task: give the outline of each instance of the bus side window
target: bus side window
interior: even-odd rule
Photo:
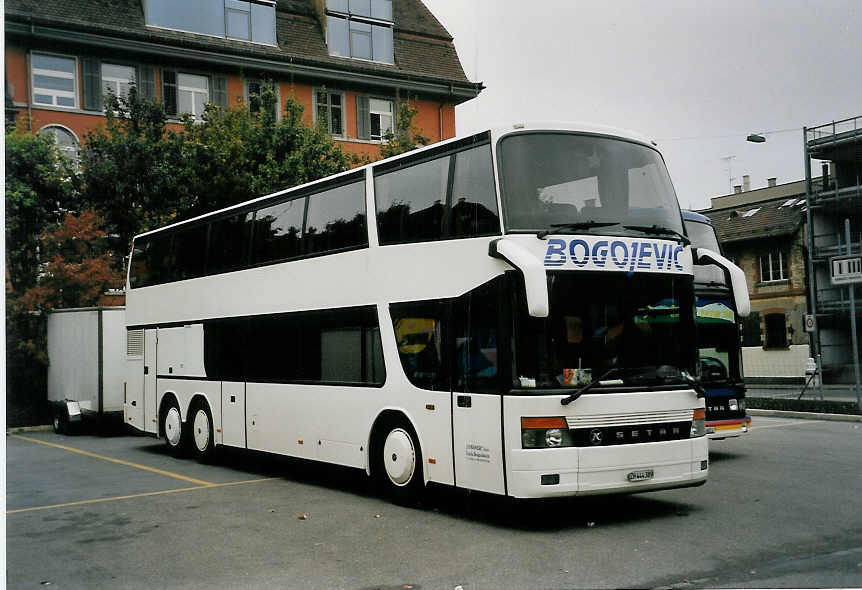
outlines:
[[[309,197],[308,210],[304,235],[306,255],[358,246],[367,245],[367,233],[365,223],[365,180],[328,190]]]
[[[249,237],[251,229],[251,213],[245,213],[216,221],[211,224],[209,246],[209,251],[207,263],[207,274],[213,274],[238,270],[246,264]]]
[[[496,234],[500,234],[500,225],[494,181],[490,145],[485,145],[459,152],[455,156],[455,167],[452,187],[449,229],[450,238],[464,238]]]
[[[406,376],[413,385],[422,389],[440,391],[450,391],[448,349],[444,339],[448,321],[448,303],[443,301],[391,304],[390,308],[400,360]]]
[[[294,258],[302,255],[302,229],[306,198],[302,197],[280,203],[257,211],[255,217],[253,235],[252,264],[261,264]]]
[[[499,325],[499,293],[500,281],[492,281],[458,298],[453,304],[453,337],[454,341],[453,388],[458,392],[498,393],[500,389],[498,355]]]
[[[450,160],[450,156],[444,156],[422,163],[385,173],[375,178],[375,192],[378,228],[381,244],[396,244],[400,243],[439,240],[443,238],[443,221],[445,210]]]

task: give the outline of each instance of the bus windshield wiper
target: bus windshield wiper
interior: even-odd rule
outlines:
[[[642,232],[663,235],[669,235],[674,237],[686,245],[692,244],[689,238],[673,229],[660,226],[654,224],[653,226],[631,225],[623,225],[624,228]]]
[[[608,377],[619,370],[619,367],[614,367],[609,370],[596,379],[580,389],[571,393],[569,396],[561,400],[561,405],[568,405],[577,399],[582,395]]]
[[[578,230],[589,229],[599,227],[607,227],[620,224],[617,222],[600,222],[592,220],[581,222],[563,223],[551,224],[548,229],[543,230],[537,233],[537,238],[542,239],[559,229]]]

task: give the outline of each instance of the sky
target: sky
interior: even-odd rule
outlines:
[[[491,126],[533,120],[580,121],[629,129],[655,139],[664,156],[682,207],[699,209],[708,207],[710,197],[727,194],[749,174],[752,190],[767,186],[767,178],[776,177],[779,184],[804,179],[803,129],[862,114],[862,0],[531,0],[422,0],[452,35],[467,77],[487,86],[480,96],[455,108],[459,136]],[[765,134],[766,143],[746,143],[749,133]]]

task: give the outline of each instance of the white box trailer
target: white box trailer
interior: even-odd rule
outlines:
[[[127,350],[124,307],[92,307],[54,310],[48,314],[47,329],[47,344],[49,360],[48,377],[48,399],[54,407],[54,431],[63,432],[80,425],[82,421],[118,419],[122,423],[125,381],[124,375]]]

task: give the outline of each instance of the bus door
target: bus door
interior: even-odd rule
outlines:
[[[475,490],[505,494],[503,455],[502,411],[502,396],[500,392],[500,363],[498,357],[498,340],[502,315],[499,305],[501,280],[495,280],[457,299],[453,304],[452,317],[452,397],[454,461],[456,486]]]
[[[158,426],[157,389],[157,329],[147,329],[145,333],[144,360],[144,423],[146,432],[158,432]]]

